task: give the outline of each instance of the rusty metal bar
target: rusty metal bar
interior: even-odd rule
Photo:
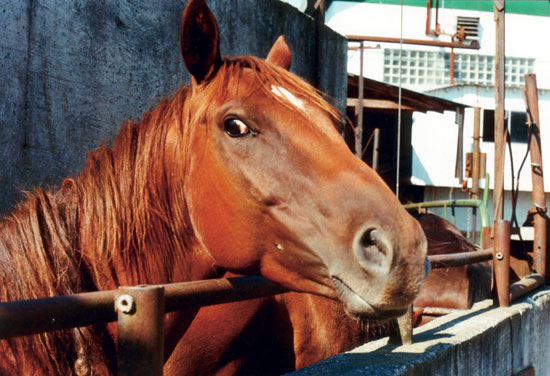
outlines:
[[[435,13],[436,13],[435,22],[436,28],[435,26],[436,33],[439,33],[440,29],[439,20],[439,0],[436,0],[436,4],[435,9],[436,7]]]
[[[427,4],[426,6],[427,10],[426,23],[425,35],[428,36],[430,35],[431,23],[431,10],[432,0],[427,0]]]
[[[472,158],[472,177],[471,198],[475,200],[479,199],[479,190],[480,168],[480,115],[481,111],[480,107],[474,107],[474,128],[473,135]],[[472,233],[472,242],[475,244],[477,240],[477,222],[477,216],[476,209],[473,209],[472,218],[472,225],[471,229]]]
[[[92,325],[107,322],[116,321],[117,316],[114,307],[114,301],[117,291],[102,291],[38,299],[0,303],[0,339],[39,333],[55,330],[81,326]]]
[[[207,280],[164,285],[166,296],[166,311],[171,312],[190,307],[195,307],[226,303],[274,295],[289,291],[285,288],[262,277],[256,276],[245,277]]]
[[[479,49],[480,47],[478,41],[473,41],[469,44],[465,44],[462,42],[448,42],[428,40],[414,39],[404,38],[402,41],[403,44],[423,45],[441,47],[457,48],[470,49]],[[401,39],[399,38],[388,37],[372,36],[346,35],[346,38],[350,41],[354,41],[358,42],[363,41],[369,41],[385,43],[400,43]]]
[[[473,135],[472,158],[472,186],[471,191],[473,195],[472,199],[478,199],[479,191],[480,167],[480,115],[481,111],[480,107],[474,107],[474,128]]]
[[[408,210],[425,208],[446,207],[474,207],[480,210],[481,223],[484,228],[490,225],[488,212],[486,206],[483,201],[477,200],[465,199],[463,200],[445,200],[427,201],[419,203],[404,204],[403,207]]]
[[[495,112],[494,137],[495,158],[494,167],[495,180],[494,184],[493,201],[493,220],[497,221],[503,219],[504,197],[504,172],[506,135],[505,112],[505,31],[504,27],[505,19],[505,4],[504,0],[494,0],[494,16],[496,27],[495,71],[495,102],[496,108]]]
[[[445,208],[445,218],[446,216],[446,209],[448,206],[453,207],[470,207],[479,209],[479,214],[481,221],[480,243],[483,248],[488,248],[491,246],[484,246],[484,240],[486,237],[482,228],[490,226],[489,217],[486,204],[486,199],[485,195],[488,191],[487,187],[489,179],[487,175],[486,180],[486,188],[484,192],[484,201],[472,199],[464,200],[442,200],[408,204],[402,206],[408,210],[427,208],[441,207]]]
[[[40,333],[54,330],[91,325],[115,321],[117,317],[114,304],[116,298],[119,294],[117,290],[111,290],[30,300],[0,303],[0,339]],[[186,308],[225,303],[279,294],[288,291],[281,286],[258,276],[207,280],[161,285],[165,290],[166,313]]]
[[[165,303],[164,288],[160,286],[138,286],[134,287],[119,287],[119,295],[116,300],[116,307],[118,314],[118,360],[117,375],[122,376],[133,376],[162,375],[164,358],[164,325]]]
[[[510,263],[510,222],[502,219],[494,222],[494,252],[493,265],[498,302],[501,307],[508,307],[510,302],[510,297],[509,293],[510,289],[509,285]]]
[[[443,268],[466,265],[481,262],[488,261],[493,259],[493,249],[488,249],[474,252],[465,252],[453,254],[443,255],[431,255],[427,257],[429,261],[432,269],[436,269]]]
[[[516,282],[510,285],[510,301],[515,300],[523,296],[544,284],[544,276],[537,274],[534,274],[527,276]]]
[[[547,244],[547,223],[548,219],[547,215],[546,202],[544,187],[540,129],[537,86],[535,74],[525,74],[525,83],[524,94],[526,105],[530,136],[529,146],[531,162],[532,188],[532,195],[534,218],[534,240],[533,244],[534,262],[534,270],[545,277],[545,283],[550,285],[550,274],[546,274]]]

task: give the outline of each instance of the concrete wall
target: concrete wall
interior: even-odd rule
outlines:
[[[137,118],[163,96],[173,91],[189,78],[181,61],[179,50],[179,24],[186,1],[170,0],[117,1],[113,0],[6,0],[0,3],[0,120],[0,212],[5,212],[20,195],[19,191],[37,185],[56,184],[64,177],[78,172],[84,164],[87,150],[94,149],[104,140],[112,140],[122,122],[128,118]],[[345,39],[328,28],[323,27],[318,49],[315,42],[316,29],[313,20],[289,5],[275,0],[208,0],[209,5],[220,22],[222,55],[250,54],[265,57],[276,37],[284,33],[293,52],[293,71],[312,82],[341,102],[345,104],[347,79],[345,66],[347,46]],[[317,77],[314,69],[317,49],[321,57]]]
[[[412,375],[425,376],[510,376],[515,375],[532,366],[537,376],[550,375],[550,287],[539,290],[515,302],[510,308],[493,308],[490,300],[478,303],[471,310],[460,313],[454,313],[437,319],[422,327],[414,330],[414,345],[397,346],[389,345],[387,338],[369,343],[347,353],[341,354],[294,373],[295,376],[324,375],[356,376],[361,375],[375,376],[379,375],[390,376]]]

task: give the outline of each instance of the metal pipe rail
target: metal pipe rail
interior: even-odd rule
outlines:
[[[466,207],[475,208],[479,210],[481,220],[480,243],[483,246],[483,228],[491,226],[487,206],[487,187],[484,190],[484,199],[482,200],[467,199],[459,200],[445,200],[429,201],[418,203],[406,204],[402,206],[408,210],[431,208],[444,208],[443,218],[447,219],[447,207]],[[490,178],[486,175],[486,182]]]
[[[428,256],[432,269],[445,268],[450,267],[461,266],[480,262],[489,261],[493,259],[494,249],[488,249],[474,252],[465,252],[447,255],[434,255]]]
[[[117,321],[117,309],[115,303],[117,299],[121,294],[118,290],[109,290],[38,299],[0,303],[0,339],[33,334],[62,329]],[[186,308],[199,307],[232,302],[274,295],[288,291],[283,287],[258,276],[206,280],[160,285],[165,291],[165,312],[172,312]],[[428,256],[432,269],[443,268],[471,264],[491,260],[493,256],[493,249],[488,249],[483,251],[459,253],[450,255],[436,255]]]
[[[38,299],[0,303],[0,339],[4,339],[62,329],[117,321],[116,299],[122,294],[117,290],[109,290]],[[184,309],[239,301],[280,294],[288,291],[283,287],[259,276],[236,277],[159,285],[165,289],[165,313],[172,312]],[[494,249],[488,249],[475,252],[467,252],[448,255],[434,255],[428,256],[432,269],[460,266],[492,260]],[[511,301],[542,284],[541,275],[533,274],[510,286]]]
[[[62,329],[112,322],[117,320],[117,309],[115,303],[117,299],[121,294],[118,290],[109,290],[38,299],[0,303],[0,340],[8,338]],[[165,291],[165,312],[172,312],[188,308],[219,304],[251,299],[279,294],[288,290],[262,277],[250,276],[234,278],[206,280],[160,285]]]
[[[93,292],[31,300],[0,303],[0,339],[110,322],[118,320],[119,330],[118,375],[137,375],[158,374],[162,373],[163,351],[163,328],[164,313],[190,308],[232,302],[269,296],[287,292],[286,289],[261,277],[252,276],[235,278],[206,280],[153,286],[122,287],[117,290]],[[465,265],[499,258],[499,254],[491,249],[481,251],[448,255],[433,255],[428,257],[433,269]],[[531,275],[511,285],[508,292],[510,302],[542,285],[545,279],[540,275]],[[407,328],[391,336],[399,335],[398,342],[408,342],[412,340],[411,313],[409,316],[398,319],[400,328]],[[145,336],[150,346],[135,347]]]
[[[445,200],[429,201],[418,203],[406,204],[402,206],[408,210],[416,209],[431,208],[441,207],[445,208],[450,207],[469,207],[476,208],[480,210],[481,222],[482,227],[486,227],[490,226],[489,214],[485,203],[481,200],[466,199],[462,200]]]

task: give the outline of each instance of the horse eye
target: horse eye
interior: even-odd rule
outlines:
[[[225,131],[229,136],[234,137],[240,137],[245,136],[251,133],[250,129],[244,122],[239,119],[235,118],[229,118],[224,121],[224,127]]]

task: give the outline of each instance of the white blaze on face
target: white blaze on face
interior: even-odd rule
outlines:
[[[279,86],[272,85],[271,88],[272,93],[286,100],[299,109],[303,111],[305,111],[305,107],[303,101],[298,98],[290,92],[284,88]]]

